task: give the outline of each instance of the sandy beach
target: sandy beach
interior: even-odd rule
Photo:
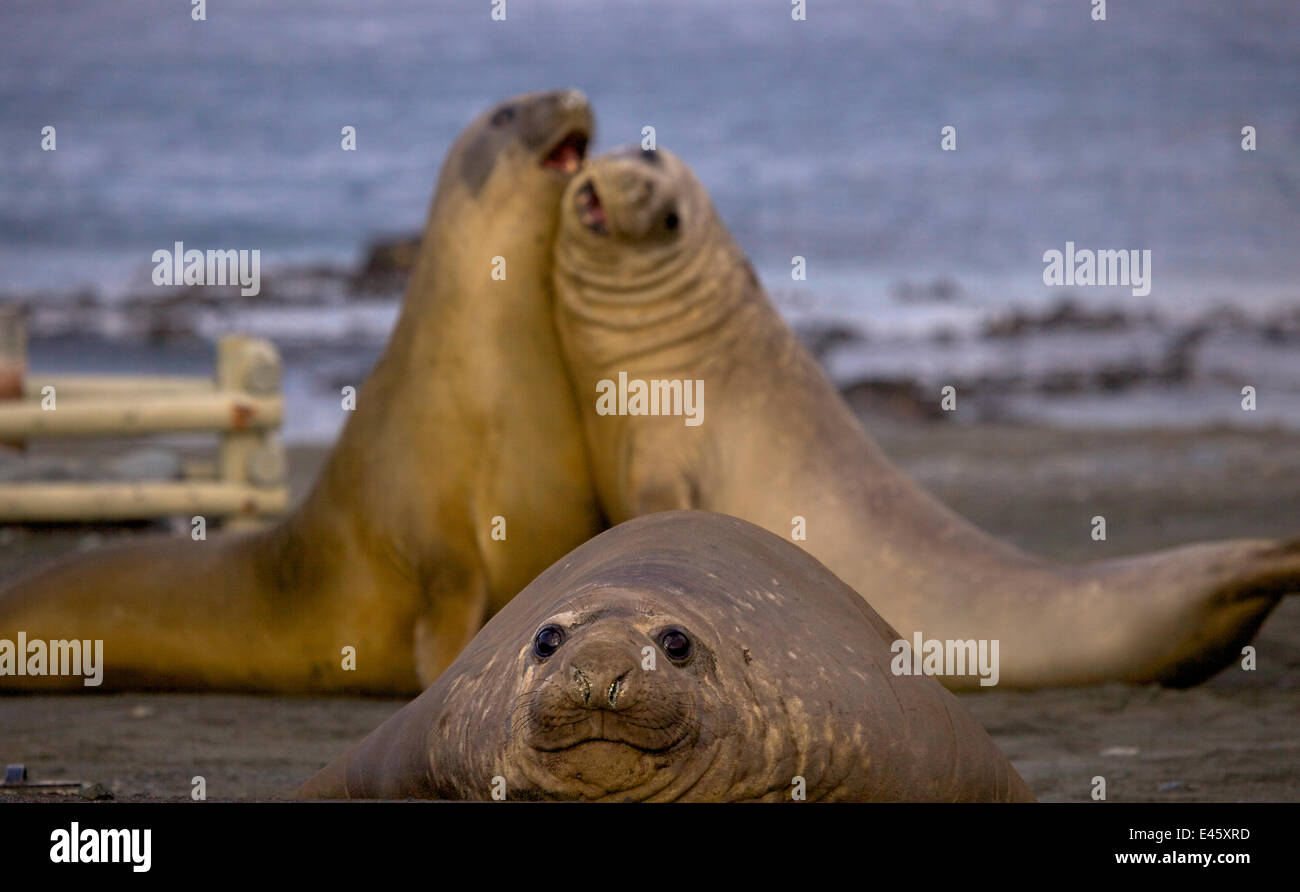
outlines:
[[[990,532],[1040,554],[1078,562],[1215,538],[1300,535],[1300,433],[1265,430],[1075,430],[1007,425],[906,422],[872,416],[863,421],[900,465],[952,507]],[[1300,793],[1300,599],[1291,598],[1272,614],[1256,640],[1258,670],[1230,668],[1199,688],[1182,691],[1120,685],[1038,692],[998,691],[961,695],[1043,801],[1089,801],[1094,776],[1105,777],[1109,801],[1296,801]],[[85,695],[0,697],[0,762],[25,764],[32,779],[97,782],[119,799],[189,799],[193,777],[204,776],[209,799],[279,798],[402,705],[401,701],[204,695]],[[52,557],[156,531],[152,528],[0,527],[0,578]],[[291,450],[292,488],[301,497],[327,452],[322,447]],[[1108,517],[1108,541],[1092,542],[1088,520],[1098,512]],[[82,447],[44,446],[52,454]]]

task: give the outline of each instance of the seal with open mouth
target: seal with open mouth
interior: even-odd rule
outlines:
[[[200,540],[166,538],[66,560],[16,581],[0,591],[0,638],[104,639],[104,688],[416,693],[450,663],[488,617],[554,560],[598,531],[603,523],[590,478],[580,421],[554,332],[550,269],[559,197],[580,164],[594,125],[588,100],[577,90],[518,95],[484,112],[458,137],[444,160],[418,259],[397,324],[313,490],[296,510],[268,531]],[[80,677],[2,675],[0,689],[82,689]],[[341,654],[353,647],[356,667],[345,671]],[[505,279],[492,276],[498,256],[505,261]]]
[[[925,800],[1032,800],[1031,791],[968,711],[930,677],[893,674],[891,645],[899,637],[864,601],[807,553],[744,520],[690,510],[639,518],[601,534],[553,564],[489,622],[449,670],[428,690],[306,783],[299,794],[311,798],[401,798],[653,801]]]
[[[570,185],[563,201],[555,267],[557,324],[579,399],[598,491],[611,522],[672,508],[703,508],[744,518],[786,537],[799,518],[807,537],[800,544],[851,585],[908,639],[1000,642],[1000,685],[1030,687],[1120,680],[1185,685],[1202,680],[1234,660],[1282,596],[1300,592],[1300,544],[1250,540],[1205,544],[1077,566],[1061,565],[1029,555],[978,530],[915,485],[884,456],[776,310],[694,174],[672,152],[633,149],[595,158]],[[599,387],[622,376],[639,381],[702,382],[707,397],[696,427],[674,414],[599,413]],[[941,680],[952,688],[976,686],[975,675],[947,675]]]

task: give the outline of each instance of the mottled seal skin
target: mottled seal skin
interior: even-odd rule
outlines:
[[[778,314],[693,173],[671,152],[621,151],[595,160],[570,185],[562,204],[555,268],[557,323],[583,415],[598,491],[611,522],[672,508],[703,508],[744,518],[788,538],[796,516],[807,520],[804,547],[850,585],[909,639],[919,630],[927,640],[999,639],[1002,686],[1033,687],[1121,680],[1185,686],[1202,680],[1234,661],[1281,596],[1300,591],[1300,542],[1228,541],[1076,566],[1060,565],[1026,554],[977,530],[917,486],[888,461]],[[680,416],[597,414],[597,384],[624,371],[630,380],[684,379],[704,382],[702,424],[689,427]],[[944,677],[950,688],[975,687],[976,675]]]
[[[304,504],[273,528],[250,535],[152,541],[59,563],[8,585],[0,596],[0,637],[104,639],[104,687],[415,694],[449,664],[490,615],[549,564],[603,527],[588,467],[577,410],[554,332],[550,272],[557,203],[592,131],[592,113],[583,94],[567,90],[517,96],[485,112],[462,133],[445,158],[418,258],[398,322],[323,470]],[[81,679],[0,676],[0,689],[83,689]],[[356,671],[343,671],[341,650],[356,648]],[[491,539],[493,516],[505,518],[505,541]],[[494,256],[506,259],[506,280],[492,279]]]
[[[1028,787],[967,710],[930,677],[892,674],[890,644],[899,637],[861,598],[807,553],[746,521],[707,512],[686,510],[638,518],[605,532],[555,563],[491,620],[444,675],[429,689],[305,784],[299,794],[309,798],[425,798],[606,801],[790,801],[801,777],[808,800],[899,801],[1033,801]]]

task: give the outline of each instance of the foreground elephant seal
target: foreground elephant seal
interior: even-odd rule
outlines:
[[[564,799],[632,801],[788,801],[803,792],[808,800],[1033,800],[1029,789],[970,714],[932,679],[891,673],[891,644],[898,637],[863,600],[808,554],[745,521],[706,512],[666,512],[628,522],[595,538],[554,564],[490,621],[455,663],[431,688],[305,784],[300,795],[322,798]]]
[[[598,491],[611,522],[671,508],[703,508],[745,518],[785,537],[804,529],[803,546],[854,588],[909,640],[999,642],[1002,685],[1028,687],[1119,680],[1191,684],[1232,662],[1283,594],[1300,592],[1300,542],[1285,547],[1266,541],[1223,542],[1080,566],[1061,566],[1029,556],[977,530],[919,488],[887,460],[780,317],[692,172],[670,152],[624,152],[594,160],[570,186],[563,201],[555,267],[557,320],[584,419]],[[977,676],[949,673],[942,679],[949,687],[975,687]]]
[[[415,693],[447,666],[491,614],[558,557],[595,533],[601,526],[577,412],[554,332],[549,274],[557,204],[568,178],[578,169],[593,124],[588,102],[577,90],[525,95],[503,102],[474,121],[452,146],[443,166],[419,256],[397,325],[312,492],[298,510],[267,532],[199,541],[168,539],[73,559],[16,582],[0,593],[0,639],[103,639],[103,687]],[[81,677],[0,676],[0,689],[66,688],[84,691]],[[345,648],[353,648],[355,671],[344,671]]]

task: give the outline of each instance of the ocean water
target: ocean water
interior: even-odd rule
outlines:
[[[981,301],[1042,298],[1042,252],[1071,240],[1081,246],[1151,249],[1156,301],[1283,296],[1300,267],[1300,7],[1292,0],[1111,3],[1107,22],[1093,22],[1083,0],[811,0],[807,22],[793,22],[787,2],[508,0],[506,22],[491,21],[489,0],[301,0],[212,2],[205,23],[190,20],[188,3],[160,0],[89,4],[75,0],[6,0],[0,11],[0,287],[92,285],[109,292],[147,265],[152,249],[173,243],[260,248],[267,264],[298,259],[352,260],[368,236],[420,227],[441,155],[458,129],[487,103],[520,90],[576,84],[594,99],[603,148],[638,140],[644,124],[694,165],[759,269],[786,281],[794,253],[809,258],[809,289],[836,301],[875,300],[895,284],[951,277]],[[359,128],[359,152],[341,152],[339,130],[346,123]],[[957,127],[958,151],[939,150],[940,127]],[[58,151],[40,151],[40,128],[57,126]],[[1242,152],[1240,128],[1257,126],[1259,149]],[[1097,297],[1138,300],[1116,288]]]
[[[1195,316],[1218,304],[1261,316],[1300,302],[1300,5],[1294,0],[1110,2],[1106,22],[1093,22],[1086,0],[808,0],[808,21],[792,22],[787,0],[507,0],[507,21],[493,22],[490,0],[213,0],[199,23],[182,0],[4,0],[0,22],[0,294],[57,297],[83,287],[109,299],[147,282],[152,252],[179,240],[191,247],[259,248],[264,271],[304,262],[356,263],[368,238],[421,227],[441,157],[458,130],[485,105],[516,92],[572,84],[588,92],[598,115],[597,151],[639,140],[644,125],[694,167],[788,316],[850,320],[883,336],[921,337],[938,327],[972,332],[993,308],[1048,305],[1062,290],[1044,286],[1042,252],[1066,246],[1152,251],[1152,293],[1141,298],[1118,286],[1075,290],[1084,305]],[[925,293],[936,281],[956,295],[947,302],[899,300],[900,292]],[[340,128],[357,126],[359,151],[340,151]],[[807,257],[808,281],[789,280],[793,255]],[[40,131],[57,126],[58,151],[40,151]],[[940,129],[957,127],[957,151],[940,151]],[[1241,127],[1257,127],[1258,150],[1241,150]]]

